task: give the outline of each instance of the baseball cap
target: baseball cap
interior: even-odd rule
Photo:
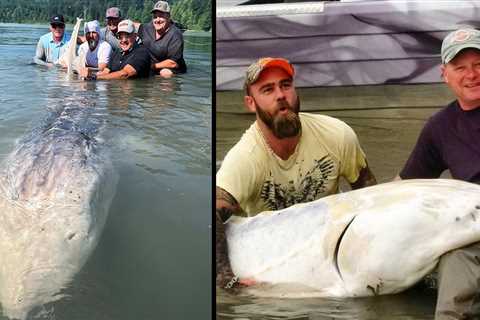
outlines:
[[[464,27],[459,29],[448,34],[444,39],[442,43],[441,53],[442,63],[445,64],[449,63],[461,50],[468,48],[474,48],[480,50],[480,32],[472,27]]]
[[[89,32],[95,32],[98,34],[100,34],[100,26],[98,21],[97,20],[93,20],[86,23],[85,22],[84,31],[85,34]]]
[[[293,67],[287,59],[281,58],[264,57],[259,59],[253,63],[247,68],[244,86],[245,91],[250,85],[255,83],[258,79],[262,71],[267,68],[274,67],[278,67],[284,70],[289,76],[294,77],[295,72]]]
[[[159,11],[163,12],[170,13],[170,8],[168,2],[164,1],[157,1],[151,11],[152,14],[155,11]]]
[[[124,32],[129,33],[133,33],[135,30],[134,26],[132,21],[127,19],[128,20],[122,20],[118,25],[118,29],[117,33]]]
[[[106,18],[120,18],[121,16],[121,12],[119,8],[117,7],[111,7],[106,10]]]
[[[56,15],[52,17],[50,21],[50,24],[60,24],[65,25],[65,23],[63,15]]]

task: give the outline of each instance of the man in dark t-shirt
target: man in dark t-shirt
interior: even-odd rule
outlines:
[[[411,178],[438,178],[445,170],[449,170],[453,178],[480,184],[480,108],[475,107],[474,109],[468,110],[463,109],[460,101],[456,100],[432,116],[425,125],[418,139],[417,145],[415,147],[403,169],[400,173],[400,177],[404,179]],[[480,87],[476,89],[480,91]]]
[[[163,1],[158,1],[154,6],[152,10],[153,18],[151,23],[139,25],[138,36],[142,41],[143,45],[147,47],[150,53],[153,62],[151,66],[154,71],[164,77],[170,77],[174,74],[185,73],[187,68],[183,56],[183,47],[184,45],[182,32],[177,28],[170,18],[170,8],[167,2]]]
[[[456,100],[432,116],[427,122],[422,130],[415,147],[401,172],[398,178],[404,179],[421,178],[438,178],[445,170],[449,170],[453,178],[480,184],[480,32],[472,27],[465,27],[452,32],[444,39],[441,50],[442,62],[441,70],[444,81],[456,96]],[[441,257],[438,269],[438,280],[439,284],[435,320],[460,319],[480,319],[480,242],[472,245],[454,250]]]
[[[81,70],[80,75],[81,76],[88,80],[93,80],[97,79],[101,80],[134,78],[139,77],[148,77],[151,71],[150,68],[151,61],[148,49],[143,46],[136,43],[136,35],[133,23],[131,20],[122,20],[118,26],[118,35],[120,42],[120,51],[114,51],[111,57],[107,68],[93,76],[90,71]]]

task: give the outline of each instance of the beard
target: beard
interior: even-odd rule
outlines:
[[[94,51],[97,46],[99,41],[94,39],[88,39],[88,45],[90,50],[93,51]]]
[[[273,115],[265,111],[255,102],[257,106],[256,110],[257,110],[258,117],[262,120],[271,131],[276,138],[281,139],[293,137],[298,135],[301,131],[301,122],[298,115],[300,108],[300,100],[298,96],[292,107],[286,100],[282,100],[278,101],[277,106],[277,110]],[[280,110],[286,108],[287,110],[285,115],[279,113]]]

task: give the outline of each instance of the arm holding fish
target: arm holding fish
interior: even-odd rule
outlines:
[[[128,63],[125,67],[118,71],[101,74],[97,74],[96,79],[102,80],[121,79],[127,79],[136,75],[137,75],[137,72],[135,68],[129,64]]]
[[[242,215],[243,211],[233,196],[222,188],[216,186],[216,210],[215,233],[216,255],[216,284],[221,287],[227,289],[231,289],[238,284],[245,285],[251,285],[255,284],[255,281],[248,279],[242,279],[240,280],[236,278],[232,271],[228,255],[228,248],[224,223],[233,215]]]
[[[254,192],[258,192],[259,188],[257,183],[258,173],[254,166],[251,162],[252,158],[247,154],[243,152],[238,152],[240,148],[237,145],[228,152],[223,161],[221,166],[216,175],[216,237],[215,241],[216,245],[216,284],[224,288],[234,286],[240,284],[249,285],[254,284],[247,279],[243,279],[239,280],[233,273],[229,259],[229,255],[227,243],[226,232],[224,223],[233,215],[242,216],[248,216],[248,200]]]
[[[123,79],[127,79],[138,74],[135,69],[128,63],[125,67],[118,71],[113,72],[112,73],[110,69],[106,67],[101,71],[94,74],[94,71],[91,69],[86,67],[81,69],[79,73],[80,77],[86,80],[104,80]]]
[[[79,75],[84,79],[90,79],[95,78],[102,75],[110,73],[110,69],[108,69],[108,65],[110,60],[111,52],[111,46],[106,42],[102,42],[99,44],[98,53],[97,51],[98,65],[95,67],[87,66],[86,57],[89,49],[86,43],[80,46],[79,51],[79,56],[82,56],[84,62],[82,63],[83,67],[79,71]]]
[[[228,248],[224,223],[234,214],[241,212],[241,209],[236,200],[228,192],[221,188],[216,187],[216,210],[215,233],[216,255],[216,284],[225,288],[230,281],[235,277],[231,268],[228,255]]]

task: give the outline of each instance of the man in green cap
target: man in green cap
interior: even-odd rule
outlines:
[[[443,109],[434,114],[426,123],[411,154],[404,167],[399,174],[399,178],[403,179],[424,178],[438,178],[445,170],[449,170],[452,178],[480,184],[480,32],[472,27],[465,27],[449,33],[443,41],[441,51],[442,62],[441,69],[443,79],[455,95],[456,99]],[[455,250],[443,256],[440,260],[438,272],[438,296],[435,316],[435,320],[460,319],[480,319],[480,243],[467,247]]]

